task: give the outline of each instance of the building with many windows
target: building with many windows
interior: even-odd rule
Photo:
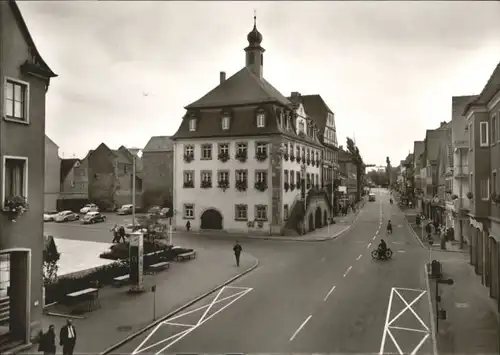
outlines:
[[[44,241],[43,232],[45,149],[45,103],[50,81],[56,75],[43,60],[37,49],[15,1],[11,0],[0,2],[0,94],[0,152],[2,164],[2,171],[0,175],[2,206],[0,217],[0,354],[30,344],[32,335],[36,335],[41,326],[43,300],[42,295],[43,284],[42,275]]]
[[[219,85],[201,98],[185,107],[186,111],[178,131],[171,137],[174,141],[174,171],[173,194],[176,228],[184,229],[189,221],[191,230],[221,230],[259,234],[283,234],[288,227],[295,232],[322,226],[330,212],[327,201],[321,193],[312,193],[322,184],[321,165],[323,150],[315,122],[307,116],[302,104],[292,102],[271,85],[263,76],[264,50],[261,46],[262,36],[255,26],[247,37],[248,45],[245,49],[246,66],[227,79],[224,72],[220,72]]]

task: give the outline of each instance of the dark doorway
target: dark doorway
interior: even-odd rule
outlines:
[[[324,216],[323,220],[324,220],[323,224],[326,225],[328,224],[328,214],[326,210],[324,212]]]
[[[315,213],[315,227],[317,228],[321,228],[322,226],[322,217],[321,208],[319,207],[317,207]]]
[[[308,222],[309,226],[308,231],[310,232],[314,230],[314,222],[312,213],[310,214],[309,215]]]
[[[222,222],[223,218],[220,212],[214,209],[209,209],[205,211],[204,211],[201,217],[201,229],[220,230],[222,229]]]

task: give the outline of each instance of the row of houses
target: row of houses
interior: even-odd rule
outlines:
[[[401,164],[401,178],[403,190],[411,198],[415,198],[418,206],[426,216],[441,224],[453,229],[454,237],[463,246],[468,246],[470,261],[485,286],[489,288],[491,297],[498,301],[500,294],[500,97],[500,62],[479,95],[453,96],[451,104],[451,121],[441,123],[437,129],[427,130],[424,141],[415,141],[413,151]]]

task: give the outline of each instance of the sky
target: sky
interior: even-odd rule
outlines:
[[[262,45],[265,49],[264,77],[285,96],[296,90],[302,94],[320,94],[335,114],[339,144],[345,145],[346,137],[354,137],[366,164],[383,165],[388,155],[395,166],[413,148],[413,140],[424,140],[425,130],[437,128],[440,122],[451,120],[451,96],[479,94],[500,59],[500,2],[394,2],[222,2],[68,1],[18,1],[19,6],[42,57],[59,76],[52,80],[47,97],[46,134],[58,144],[63,157],[82,157],[103,142],[112,148],[122,146],[143,148],[152,135],[174,135],[185,112],[184,107],[218,85],[220,71],[225,71],[229,77],[245,65],[243,48],[247,45],[246,37],[253,25],[254,9],[257,14],[257,26],[263,37]]]

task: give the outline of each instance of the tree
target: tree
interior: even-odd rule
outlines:
[[[388,182],[387,175],[385,171],[381,171],[381,172],[374,170],[367,172],[367,175],[375,185],[380,186],[388,186]]]
[[[389,185],[389,186],[391,185],[392,171],[391,162],[389,157],[387,155],[386,160],[386,172]]]
[[[45,236],[45,244],[43,252],[43,277],[44,287],[56,281],[57,279],[58,267],[58,263],[61,254],[59,253],[53,237],[54,236]]]
[[[356,197],[356,201],[360,200],[362,185],[362,178],[365,172],[365,165],[361,155],[359,149],[351,138],[347,137],[347,149],[351,156],[352,161],[356,168],[357,188]]]

